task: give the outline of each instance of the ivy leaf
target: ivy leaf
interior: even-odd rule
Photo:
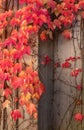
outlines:
[[[62,68],[70,68],[71,66],[71,62],[70,64],[67,60],[66,62],[62,64]]]
[[[84,1],[82,0],[80,0],[79,5],[80,8],[83,9],[84,9]]]
[[[36,120],[38,117],[37,111],[36,113],[33,114],[35,115],[33,115]]]
[[[81,14],[82,19],[84,19],[84,11],[82,11]]]
[[[71,31],[67,30],[64,30],[62,34],[66,39],[71,39],[72,38],[72,34]]]
[[[74,119],[77,121],[82,121],[84,119],[84,115],[80,113],[76,113],[74,116]]]
[[[19,118],[22,118],[22,115],[19,109],[16,109],[11,112],[11,116],[15,121]]]
[[[48,8],[51,8],[53,11],[56,7],[57,3],[53,0],[48,0]]]
[[[12,85],[14,89],[16,89],[20,87],[21,85],[22,87],[23,82],[22,78],[15,76],[12,81]]]
[[[47,21],[47,17],[45,15],[41,14],[40,13],[39,19],[43,21],[45,24]]]
[[[77,77],[80,72],[82,72],[82,69],[81,68],[77,68],[71,72],[71,76],[73,76]]]
[[[3,93],[3,95],[7,98],[10,94],[11,96],[12,92],[11,89],[7,88],[6,88]]]
[[[42,0],[43,5],[44,4],[49,3],[47,2],[51,0],[49,0]]]
[[[3,88],[4,88],[4,82],[1,84],[0,82],[0,89]]]
[[[3,104],[3,108],[7,108],[9,106],[10,102],[9,100],[5,100],[5,102],[3,102],[2,106]]]
[[[61,28],[61,24],[60,20],[56,19],[55,19],[53,23],[55,29],[57,26],[60,30]]]
[[[31,115],[34,115],[32,114],[36,112],[36,108],[34,104],[32,103],[28,103],[26,108],[27,108],[28,113]]]
[[[77,90],[80,90],[78,91],[82,90],[82,85],[77,85]]]
[[[13,68],[14,73],[17,72],[21,72],[22,68],[22,64],[20,63],[16,63]]]
[[[11,22],[10,20],[10,25],[14,26],[12,27],[19,25],[20,25],[21,21],[20,20],[16,18],[12,18]]]
[[[28,92],[25,97],[25,100],[28,101],[31,99],[31,93]]]
[[[41,83],[39,83],[39,86],[36,86],[35,91],[36,94],[37,92],[40,97],[45,91],[45,88],[43,84]]]
[[[28,54],[29,56],[30,52],[30,46],[24,46],[26,47],[22,48],[21,52],[23,53],[21,54]]]
[[[45,55],[44,58],[45,58],[43,62],[42,60],[42,64],[44,65],[48,65],[47,64],[51,63],[52,59],[47,55]]]
[[[45,30],[41,32],[40,36],[41,40],[46,40],[47,38],[47,32]]]
[[[76,57],[74,57],[70,56],[70,57],[65,60],[68,61],[75,61],[76,59]]]

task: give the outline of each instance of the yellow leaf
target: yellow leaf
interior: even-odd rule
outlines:
[[[55,15],[58,16],[60,13],[60,11],[56,9],[55,11]]]
[[[24,77],[25,76],[25,72],[23,71],[22,70],[19,74],[19,77]]]
[[[32,95],[28,92],[27,96],[26,94],[26,99],[27,101],[30,100],[31,96]]]
[[[9,106],[10,102],[9,100],[4,100],[6,101],[2,104],[3,106],[3,108],[7,108]]]
[[[42,3],[45,4],[49,2],[49,0],[42,0]]]

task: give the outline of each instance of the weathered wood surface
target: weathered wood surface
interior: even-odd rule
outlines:
[[[53,42],[49,40],[49,41],[44,42],[40,42],[39,49],[38,48],[40,57],[39,60],[39,73],[41,81],[44,83],[46,91],[45,89],[45,92],[41,98],[39,104],[38,112],[39,114],[38,125],[39,123],[38,128],[40,130],[52,130],[52,113],[53,97],[53,77],[54,79],[53,75],[53,71],[54,65],[53,67],[53,62],[52,62],[48,65],[42,65],[41,63],[43,59],[43,57],[47,55],[52,59],[53,59]]]
[[[77,84],[81,84],[81,75],[80,75],[76,78],[71,76],[71,71],[73,71],[75,67],[77,68],[81,68],[82,66],[81,61],[79,60],[75,61],[77,62],[72,62],[72,65],[73,69],[65,69],[59,68],[55,69],[55,73],[54,78],[55,76],[54,91],[54,100],[53,104],[54,114],[54,121],[53,126],[54,124],[54,130],[76,130],[76,129],[81,126],[77,126],[76,121],[74,121],[73,116],[76,112],[76,111],[79,112],[81,111],[81,107],[80,106],[76,107],[75,104],[75,97],[80,94],[79,93],[74,87],[76,87]],[[71,56],[73,57],[76,56],[76,57],[81,55],[81,52],[79,48],[79,42],[76,38],[73,42],[73,39],[68,41],[61,36],[59,36],[58,45],[58,47],[56,43],[56,48],[54,49],[58,51],[55,52],[59,54],[55,55],[55,61],[58,58],[60,60],[61,64],[65,62],[65,60]],[[77,31],[76,29],[75,31]],[[79,128],[78,130],[80,130]]]
[[[39,104],[39,119],[38,123],[39,125],[38,130],[83,130],[83,127],[74,120],[74,114],[77,112],[82,112],[82,105],[76,106],[75,103],[76,96],[79,100],[79,94],[81,100],[81,93],[75,88],[73,88],[77,86],[75,85],[81,84],[82,75],[80,73],[79,76],[76,78],[71,76],[71,71],[72,71],[76,68],[81,68],[82,66],[82,61],[80,60],[75,60],[77,61],[70,63],[72,64],[71,68],[73,69],[62,69],[61,67],[53,69],[54,65],[52,63],[46,66],[41,65],[42,60],[40,57],[39,62],[39,72],[41,80],[44,82],[46,88],[46,92],[45,93],[42,97]],[[81,39],[81,35],[80,22],[78,22],[75,26],[73,30],[73,37],[71,40],[67,40],[60,35],[58,38],[58,43],[57,40],[57,35],[55,35],[54,46],[52,42],[53,41],[48,41],[47,43],[41,42],[39,48],[39,55],[41,56],[45,55],[49,55],[50,58],[54,59],[54,63],[58,61],[62,64],[65,60],[71,56],[74,57],[81,56],[81,51],[80,47]],[[54,79],[53,81],[50,79]]]

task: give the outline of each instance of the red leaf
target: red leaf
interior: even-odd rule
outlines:
[[[74,119],[77,121],[82,121],[84,117],[83,114],[79,113],[77,113],[74,115]]]
[[[14,89],[16,89],[22,86],[23,82],[23,80],[22,79],[18,77],[14,77],[12,81],[12,85]]]
[[[66,3],[74,3],[76,1],[74,0],[62,0]]]
[[[64,68],[68,68],[72,66],[71,65],[67,60],[66,62],[62,64],[63,69]]]
[[[81,16],[84,20],[84,11],[81,12]]]
[[[82,0],[80,0],[79,5],[80,8],[83,9],[84,9],[84,1]]]
[[[71,39],[72,37],[72,33],[68,30],[64,30],[62,34],[66,39]]]
[[[12,118],[16,121],[18,118],[22,118],[22,115],[19,109],[16,109],[12,111],[11,114]]]
[[[43,57],[45,58],[43,62],[42,60],[42,64],[45,65],[49,64],[51,62],[51,58],[47,55]]]
[[[61,24],[60,20],[56,19],[54,21],[54,25],[55,27],[53,28],[59,27],[57,28],[61,29]]]
[[[15,26],[20,25],[21,21],[19,19],[15,18],[13,18],[10,23],[10,25]]]
[[[42,13],[39,17],[45,24],[47,21],[47,17],[44,15]]]
[[[4,88],[4,83],[2,83],[1,85],[0,83],[0,88]]]
[[[24,54],[28,54],[29,56],[30,52],[30,46],[25,46],[27,47],[22,48],[21,53]]]
[[[73,76],[77,77],[80,72],[82,72],[82,69],[81,68],[77,68],[71,72],[71,76]]]
[[[13,93],[12,92],[9,88],[6,88],[3,93],[3,94],[6,98]]]
[[[38,114],[36,113],[34,113],[34,118],[37,119],[38,118]]]
[[[77,85],[77,90],[80,90],[78,91],[82,90],[82,86],[81,85]]]
[[[67,57],[66,61],[75,61],[76,59],[76,57],[72,57],[72,56],[68,58]]]
[[[22,68],[22,64],[20,63],[16,63],[13,68],[14,73],[17,72],[21,72]]]
[[[48,7],[54,10],[56,7],[57,3],[53,0],[49,0],[48,5]]]
[[[47,38],[46,31],[42,31],[42,33],[40,35],[41,40],[46,40]]]
[[[40,97],[45,91],[45,88],[43,84],[41,83],[40,82],[39,86],[36,86],[35,91],[36,94],[37,92]]]

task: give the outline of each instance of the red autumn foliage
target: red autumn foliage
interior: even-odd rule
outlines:
[[[71,72],[71,76],[73,76],[77,77],[80,72],[82,72],[82,69],[78,68],[77,68]]]
[[[22,115],[19,109],[16,109],[12,111],[11,114],[12,118],[16,121],[18,118],[22,118]]]
[[[17,98],[20,106],[25,105],[27,112],[36,117],[37,116],[36,109],[36,103],[35,105],[33,101],[35,98],[38,102],[43,92],[45,91],[44,86],[41,82],[37,73],[33,69],[33,68],[28,66],[24,61],[24,58],[23,58],[25,54],[30,55],[31,55],[30,39],[32,34],[38,34],[38,33],[42,26],[45,30],[40,33],[40,36],[41,40],[47,40],[47,35],[49,31],[55,32],[54,31],[54,29],[58,29],[56,30],[62,29],[63,33],[62,34],[65,38],[69,39],[73,38],[72,37],[71,31],[66,28],[72,27],[71,26],[76,19],[77,17],[77,13],[84,9],[84,1],[82,0],[75,2],[75,0],[65,0],[61,1],[58,3],[53,0],[46,1],[46,2],[42,0],[21,0],[19,1],[22,5],[22,7],[16,11],[12,11],[9,9],[4,10],[0,14],[0,36],[4,34],[10,26],[12,30],[10,32],[5,38],[5,39],[1,41],[0,46],[0,88],[2,89],[3,93],[2,94],[7,98],[11,97],[12,93],[18,89],[19,89],[20,93],[19,97],[20,96],[19,100],[16,96],[16,100]],[[62,65],[63,68],[67,68],[71,67],[71,65],[70,61],[75,61],[76,59],[80,59],[80,57],[71,57],[67,59],[66,60]],[[19,109],[15,109],[11,113],[12,118],[16,121],[18,118],[22,118],[22,116]],[[51,58],[47,55],[46,55],[42,64],[46,65],[52,62]],[[73,76],[77,77],[80,72],[82,72],[82,70],[80,69],[76,69],[71,72],[71,76]],[[78,120],[82,120],[82,114],[79,113],[75,115],[75,119]],[[6,0],[3,1],[3,5],[2,6],[0,2],[0,6],[4,9],[3,7],[5,5],[6,5]],[[7,99],[4,106],[8,105],[9,101]],[[55,66],[58,67],[60,66],[59,63],[56,63]],[[83,10],[81,14],[83,19],[84,15]],[[80,85],[79,87],[78,85],[77,90],[81,89]],[[53,20],[52,18],[52,13],[54,16]],[[11,102],[10,102],[11,105],[13,103]]]
[[[70,57],[65,60],[68,61],[75,61],[76,59],[76,57],[74,57],[70,56]]]
[[[63,30],[65,31],[61,34],[67,39],[71,39],[72,37],[72,35],[70,31],[68,30]]]
[[[81,16],[84,20],[84,11],[81,12]]]
[[[71,62],[70,64],[67,60],[66,62],[62,64],[62,68],[70,68],[71,66]]]
[[[27,110],[30,115],[33,115],[31,114],[36,113],[36,108],[34,104],[32,103],[28,103],[27,106]]]
[[[82,85],[77,85],[77,90],[80,90],[78,91],[82,90]]]
[[[48,65],[47,64],[51,63],[52,60],[51,59],[47,54],[45,57],[44,55],[44,61],[42,61],[43,66],[44,65]]]
[[[47,36],[46,31],[42,31],[42,33],[40,35],[41,40],[47,40]]]
[[[82,121],[84,117],[84,115],[80,113],[76,113],[74,116],[74,119],[77,121]]]
[[[11,89],[7,88],[6,88],[3,93],[3,94],[7,99],[8,97],[8,96],[12,94],[12,93]]]

